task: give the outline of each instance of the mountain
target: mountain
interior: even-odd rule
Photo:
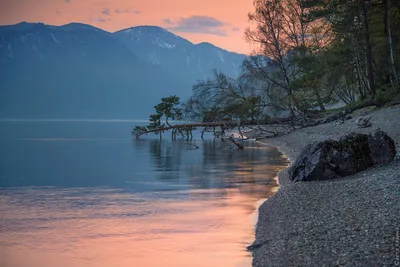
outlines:
[[[40,23],[28,23],[24,22],[14,25],[0,26],[0,118],[147,118],[161,97],[175,94],[184,99],[190,95],[191,87],[195,80],[205,78],[212,68],[224,67],[224,64],[216,65],[220,60],[218,52],[227,57],[230,53],[208,44],[195,45],[182,38],[157,27],[137,27],[115,33],[111,33],[86,24],[73,23],[61,26],[53,26]],[[139,38],[137,46],[132,45],[132,33],[139,30],[143,38]],[[181,59],[192,54],[192,59],[202,63],[184,65]],[[239,65],[244,56],[235,54],[235,64]],[[152,53],[159,61],[152,61],[146,56]]]
[[[154,26],[139,26],[115,32],[113,35],[136,55],[143,60],[156,65],[175,70],[178,73],[185,74],[186,77],[194,82],[198,79],[204,79],[209,78],[212,70],[217,69],[229,76],[234,77],[239,74],[241,64],[245,57],[244,55],[226,51],[209,43],[201,43],[196,45],[183,38],[176,35],[162,28]]]

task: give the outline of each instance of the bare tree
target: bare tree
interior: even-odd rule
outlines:
[[[306,10],[303,6],[301,1],[297,0],[254,0],[255,11],[249,14],[249,20],[256,25],[255,29],[247,29],[246,34],[247,41],[259,44],[259,50],[255,54],[261,54],[270,58],[270,67],[273,67],[274,72],[268,74],[264,72],[264,76],[269,82],[283,90],[287,97],[289,110],[293,113],[299,106],[299,100],[294,95],[292,84],[293,79],[298,75],[298,69],[291,58],[298,53],[304,53],[304,48],[311,43],[312,38],[308,38],[308,34],[311,24],[304,21],[304,15]]]
[[[247,120],[256,117],[256,108],[260,106],[261,102],[257,90],[254,88],[252,83],[243,75],[235,79],[229,77],[218,71],[214,71],[214,77],[210,79],[199,81],[193,86],[193,95],[185,105],[184,110],[189,117],[199,119],[209,122],[227,120],[231,121],[233,117],[240,119]]]

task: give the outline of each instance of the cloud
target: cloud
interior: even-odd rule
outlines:
[[[192,17],[181,18],[175,19],[177,20],[172,20],[168,18],[164,19],[164,23],[167,25],[165,29],[178,32],[201,33],[222,36],[227,36],[226,30],[222,27],[229,25],[215,18],[207,16],[190,16]]]
[[[103,8],[103,11],[102,9],[101,14],[106,15],[110,15],[110,9],[108,8]]]
[[[126,13],[137,14],[141,14],[141,11],[137,10],[132,10],[129,8],[125,9],[115,9],[115,12],[119,14]]]
[[[98,18],[93,20],[96,22],[98,22],[103,23],[107,21],[107,19],[102,18]]]
[[[93,22],[100,23],[104,23],[111,20],[112,19],[107,18],[99,17],[95,18],[90,18],[90,21]]]
[[[164,22],[168,25],[172,25],[173,23],[171,19],[167,18],[163,20],[165,21]]]
[[[231,29],[233,30],[231,31],[237,32],[241,30],[240,28],[236,27],[235,27]]]
[[[72,1],[70,0],[64,0],[64,2],[69,3]]]

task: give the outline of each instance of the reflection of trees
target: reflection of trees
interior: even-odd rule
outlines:
[[[151,159],[157,171],[160,175],[160,179],[166,179],[170,180],[175,179],[179,179],[180,173],[181,164],[182,148],[181,140],[175,140],[153,139],[155,140],[150,140],[149,145],[151,155]]]
[[[205,140],[202,145],[202,157],[201,166],[194,168],[186,168],[192,183],[199,188],[237,188],[242,192],[250,195],[257,196],[269,194],[267,185],[271,185],[270,190],[277,185],[274,179],[277,172],[286,165],[286,161],[275,148],[259,145],[255,143],[246,143],[246,149],[242,150],[228,151],[223,149],[224,145],[219,141]],[[270,159],[274,160],[274,164],[269,164]]]
[[[193,142],[189,142],[185,140],[178,140],[174,141],[167,139],[162,140],[156,139],[138,141],[140,146],[150,152],[152,169],[157,171],[157,178],[167,181],[176,182],[179,178],[181,183],[187,183],[188,187],[195,189],[212,189],[237,188],[242,193],[251,197],[262,198],[270,195],[273,189],[276,185],[274,178],[279,170],[286,166],[287,162],[275,148],[257,144],[250,142],[246,144],[246,149],[233,151],[224,150],[225,145],[218,140],[205,140],[198,144],[200,149],[194,149]],[[224,192],[220,190],[212,191],[219,195]]]

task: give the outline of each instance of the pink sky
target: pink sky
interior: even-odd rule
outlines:
[[[167,29],[174,33],[187,39],[194,43],[209,42],[230,51],[242,53],[251,53],[252,45],[245,42],[244,31],[250,25],[246,15],[253,10],[253,0],[0,0],[0,25],[13,24],[23,21],[32,22],[41,22],[54,25],[60,25],[75,22],[90,24],[108,31],[114,31],[140,25],[156,25]]]

